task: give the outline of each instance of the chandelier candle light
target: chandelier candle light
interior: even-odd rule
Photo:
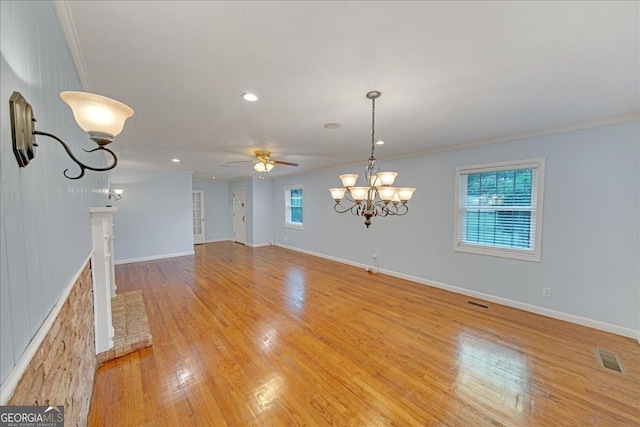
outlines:
[[[368,229],[371,224],[371,218],[375,216],[404,215],[408,212],[407,204],[416,188],[392,187],[398,172],[379,172],[379,167],[375,163],[374,153],[376,144],[375,133],[375,100],[381,96],[381,91],[371,91],[365,96],[372,101],[372,117],[371,154],[365,172],[365,176],[368,186],[359,187],[355,186],[358,176],[357,174],[350,174],[340,175],[343,187],[329,189],[335,201],[334,210],[339,213],[350,212],[355,215],[365,217],[365,224]],[[346,207],[341,204],[344,197],[351,205]]]

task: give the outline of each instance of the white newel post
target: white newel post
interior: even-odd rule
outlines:
[[[95,337],[96,355],[113,348],[114,329],[112,323],[111,298],[115,296],[116,291],[113,254],[113,214],[117,211],[117,207],[90,207],[92,227],[93,250],[92,261],[92,273],[94,297]]]

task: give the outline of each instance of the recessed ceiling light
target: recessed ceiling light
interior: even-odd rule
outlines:
[[[243,93],[242,96],[243,99],[250,102],[254,102],[258,100],[258,98],[255,94],[251,93]]]
[[[385,142],[382,140],[378,140],[377,142],[376,140],[376,145],[383,145]]]
[[[327,129],[333,130],[335,129],[339,129],[341,126],[341,124],[337,123],[328,123],[323,126]]]
[[[214,176],[213,175],[212,180],[215,180],[217,178]]]
[[[181,162],[179,161],[181,160],[177,158],[173,158],[172,161],[172,162],[177,163]]]

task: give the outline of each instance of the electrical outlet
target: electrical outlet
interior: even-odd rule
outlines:
[[[374,253],[373,255],[372,253],[372,259],[376,260],[378,257],[378,255]]]
[[[543,294],[542,292],[543,297],[551,298],[551,288],[547,287],[543,287]]]

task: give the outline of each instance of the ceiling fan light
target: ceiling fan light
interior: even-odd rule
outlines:
[[[261,173],[266,171],[267,169],[265,165],[262,161],[260,161],[256,163],[253,168],[258,172]]]
[[[265,167],[267,172],[269,172],[273,169],[275,165],[273,161],[267,161],[269,162],[265,162]]]
[[[346,174],[338,176],[341,180],[344,187],[350,187],[354,186],[358,177],[358,174]]]

